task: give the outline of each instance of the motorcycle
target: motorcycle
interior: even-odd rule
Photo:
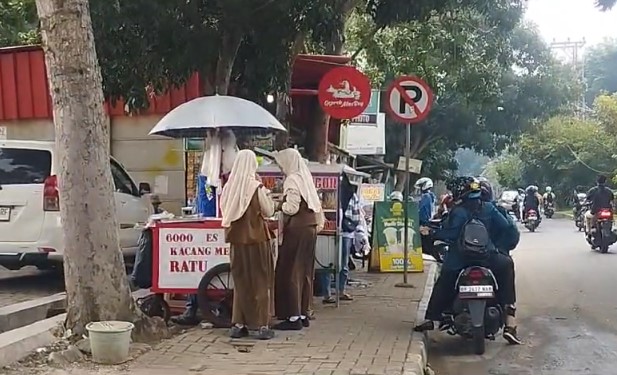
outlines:
[[[575,225],[578,229],[579,232],[583,230],[584,230],[585,223],[584,214],[586,210],[584,207],[582,207],[578,209],[574,208],[574,219]]]
[[[544,213],[546,217],[546,218],[551,219],[555,212],[554,208],[554,204],[551,202],[545,205]]]
[[[441,328],[451,335],[458,335],[466,339],[472,340],[473,349],[475,354],[481,355],[485,353],[486,339],[494,341],[496,335],[505,323],[505,316],[503,308],[499,304],[496,298],[498,285],[492,271],[488,268],[477,265],[467,267],[460,272],[455,283],[457,295],[452,304],[449,313],[445,315]],[[434,245],[441,258],[448,252],[448,243],[435,239]],[[431,226],[435,227],[440,223],[436,220],[431,220]]]
[[[535,232],[536,229],[539,225],[539,218],[538,214],[536,210],[531,209],[526,212],[528,213],[527,214],[526,219],[524,224],[527,229],[531,232]]]
[[[602,253],[607,253],[610,245],[614,244],[617,240],[617,235],[613,229],[613,212],[609,209],[601,209],[596,216],[596,220],[595,231],[587,235],[587,240],[594,250],[597,249]]]
[[[482,355],[485,351],[485,339],[495,341],[495,336],[504,325],[505,313],[495,297],[498,287],[495,277],[490,269],[479,266],[470,266],[461,271],[456,282],[456,289],[458,293],[452,305],[452,315],[449,328],[447,332],[452,335],[459,335],[472,341],[472,346],[475,354]]]

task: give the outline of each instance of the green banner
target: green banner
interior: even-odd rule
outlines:
[[[386,202],[376,202],[374,206],[373,217],[373,250],[379,251],[380,272],[402,272],[404,267],[404,238],[405,232],[404,228],[405,216],[404,204],[396,201],[390,201]],[[421,241],[419,230],[419,212],[417,202],[408,202],[408,238],[409,256],[408,271],[413,272],[423,272],[423,265]]]

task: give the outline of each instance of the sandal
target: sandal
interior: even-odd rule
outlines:
[[[344,293],[340,296],[340,300],[343,301],[353,301],[354,299],[353,297],[348,294]]]

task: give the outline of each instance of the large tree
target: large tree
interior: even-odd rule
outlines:
[[[585,58],[585,78],[587,87],[586,96],[587,103],[592,103],[598,95],[605,93],[613,93],[617,92],[617,71],[614,66],[617,66],[617,38],[613,38],[591,47],[586,51]]]
[[[406,74],[418,75],[428,81],[437,97],[430,117],[421,124],[412,126],[411,157],[431,160],[436,153],[452,157],[457,149],[464,147],[491,155],[503,148],[539,118],[546,118],[575,97],[578,90],[571,72],[553,58],[547,45],[542,41],[534,27],[518,23],[522,11],[516,6],[493,12],[479,13],[472,9],[435,15],[423,23],[403,23],[383,29],[370,41],[361,40],[362,30],[371,29],[374,21],[367,17],[356,17],[349,26],[350,41],[365,47],[359,58],[360,65],[368,71],[376,83],[386,85],[395,76]],[[401,154],[404,143],[404,126],[388,123],[390,130],[386,136],[388,161],[396,161]],[[444,170],[432,169],[430,162],[425,171],[439,178]],[[511,19],[510,23],[495,20]]]
[[[556,188],[560,195],[567,195],[578,185],[591,185],[597,174],[602,173],[614,178],[617,169],[615,165],[615,151],[617,147],[617,95],[602,95],[597,98],[594,104],[592,115],[584,120],[571,115],[558,115],[541,124],[522,135],[519,142],[511,149],[511,153],[498,159],[494,163],[500,182],[509,186],[534,184],[541,186],[550,185]]]
[[[88,0],[36,0],[41,26],[41,33],[46,60],[49,84],[52,97],[56,144],[55,151],[59,165],[58,179],[60,200],[59,205],[64,239],[64,265],[66,289],[68,297],[66,328],[79,336],[85,333],[85,325],[93,321],[111,320],[134,321],[140,329],[144,328],[151,329],[150,321],[138,312],[131,295],[119,244],[111,175],[109,145],[109,129],[103,105],[102,81],[93,36]]]

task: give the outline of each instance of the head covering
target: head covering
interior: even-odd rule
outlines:
[[[229,227],[231,223],[241,218],[246,211],[256,190],[260,186],[260,182],[256,180],[256,174],[258,165],[255,153],[250,150],[241,150],[238,153],[233,164],[228,180],[223,189],[220,200],[221,204],[222,222],[222,227]]]
[[[481,195],[481,190],[480,185],[476,178],[467,176],[463,177],[457,177],[451,180],[447,184],[447,188],[452,194],[454,200],[456,201],[460,200],[475,199],[479,199]]]
[[[307,165],[298,151],[292,148],[290,148],[277,152],[274,157],[276,162],[286,176],[283,188],[285,190],[289,188],[294,188],[298,190],[310,209],[314,212],[318,213],[322,211],[321,203],[314,184],[312,175],[309,170]]]
[[[236,139],[234,133],[228,129],[211,131],[205,141],[205,150],[203,154],[203,158],[200,173],[208,178],[208,183],[213,186],[217,187],[221,186],[220,176],[229,172],[230,169],[233,164],[237,151]]]

